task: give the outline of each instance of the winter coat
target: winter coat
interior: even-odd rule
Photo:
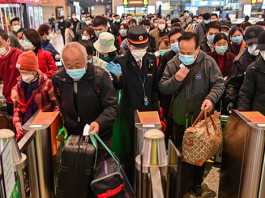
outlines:
[[[176,72],[180,69],[181,62],[179,61],[177,56],[172,59],[167,65],[162,78],[159,85],[160,91],[164,94],[172,94],[173,96],[171,105],[170,110],[173,115],[174,122],[180,125],[186,125],[186,118],[195,118],[200,111],[202,103],[205,99],[209,99],[215,104],[218,102],[223,93],[224,89],[224,81],[222,75],[218,66],[214,59],[202,51],[200,51],[198,56],[194,64],[190,66],[190,72],[186,78],[182,81],[177,81],[175,77]]]
[[[55,88],[55,92],[59,102],[60,110],[62,113],[64,121],[64,124],[70,134],[82,135],[83,129],[85,125],[95,121],[100,124],[100,130],[99,134],[102,138],[106,139],[111,137],[112,131],[112,125],[117,113],[117,103],[114,89],[108,73],[104,70],[89,63],[88,62],[87,70],[86,74],[78,81],[73,81],[73,79],[66,73],[65,69],[57,73],[53,78],[53,83]]]
[[[132,111],[136,110],[143,111],[154,110],[158,110],[158,89],[157,74],[156,57],[152,53],[148,53],[143,57],[141,69],[136,62],[130,51],[126,51],[126,54],[119,57],[114,61],[121,65],[122,72],[122,76],[118,79],[114,79],[114,84],[117,86],[115,87],[123,89],[124,104],[126,104],[127,111],[131,110]],[[148,105],[145,105],[145,96],[148,101]]]
[[[41,47],[45,50],[51,53],[51,54],[55,61],[55,56],[58,55],[59,55],[59,53],[55,48],[50,42],[49,40],[45,40],[47,41],[42,41],[42,43]]]
[[[256,61],[249,66],[246,72],[246,75],[243,83],[239,93],[238,108],[239,110],[244,111],[259,111],[265,115],[265,63],[264,59],[260,56],[259,56]]]
[[[47,75],[47,77],[51,78],[57,71],[57,67],[55,62],[50,52],[47,51],[42,49],[39,49],[37,54],[38,58],[39,70],[40,68],[41,72]]]
[[[35,113],[39,110],[44,111],[52,111],[59,110],[54,92],[54,87],[53,89],[52,81],[45,75],[39,72],[39,79],[34,83],[28,84],[22,81],[20,76],[17,83],[12,90],[12,100],[14,105],[14,109],[13,122],[17,132],[20,132],[22,125]]]
[[[224,55],[220,55],[215,52],[214,52],[207,54],[209,55],[216,61],[224,77],[229,75],[231,74],[231,70],[234,60],[235,56],[234,54],[230,52],[226,52]]]
[[[4,81],[3,82],[3,95],[5,96],[7,103],[13,104],[12,103],[11,96],[11,92],[12,88],[16,85],[17,81],[17,77],[20,75],[18,70],[16,67],[16,65],[18,57],[22,52],[22,51],[16,48],[11,48],[9,52],[6,56],[0,56],[0,80]]]
[[[167,64],[170,60],[176,56],[176,53],[172,50],[168,52],[163,56],[161,58],[158,71],[158,81],[160,81],[162,77]],[[159,93],[160,106],[164,108],[167,111],[169,107],[172,96],[173,95],[166,95],[160,92]]]

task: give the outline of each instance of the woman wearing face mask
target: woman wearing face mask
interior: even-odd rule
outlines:
[[[41,38],[37,31],[33,29],[31,29],[24,31],[23,38],[23,39],[21,42],[21,44],[25,51],[31,50],[34,51],[38,58],[38,62],[39,68],[42,72],[50,78],[56,73],[57,69],[55,62],[50,52],[47,51],[41,48]]]
[[[227,36],[223,33],[217,33],[213,41],[214,48],[214,52],[209,53],[209,55],[213,57],[217,63],[224,77],[228,76],[230,73],[231,66],[232,66],[235,55],[233,53],[229,52],[229,42]]]
[[[237,56],[237,55],[241,54],[244,50],[246,46],[243,38],[243,30],[237,26],[233,26],[235,27],[232,27],[229,33],[230,45],[231,45],[230,50],[231,52]]]
[[[17,63],[17,67],[20,73],[17,84],[13,87],[11,97],[13,101],[14,105],[14,109],[13,122],[16,129],[16,139],[18,140],[22,138],[24,134],[24,130],[22,129],[22,125],[35,114],[38,110],[45,111],[54,111],[59,109],[57,105],[56,99],[54,93],[53,86],[51,80],[49,79],[39,71],[38,59],[33,51],[26,51],[21,54],[18,59]]]
[[[40,34],[42,42],[41,41],[41,46],[44,50],[49,51],[52,55],[55,61],[60,59],[60,57],[59,53],[55,48],[50,42],[50,40],[52,40],[54,35],[51,31],[51,27],[47,24],[42,24],[38,29],[38,33]]]
[[[66,21],[65,24],[66,29],[65,30],[65,44],[70,43],[68,42],[73,42],[75,39],[75,35],[73,29],[73,25],[70,21]]]
[[[81,32],[81,40],[85,41],[89,41],[93,43],[96,41],[96,38],[94,30],[92,27],[87,26],[83,28]]]
[[[121,49],[122,42],[127,38],[128,25],[123,23],[123,24],[120,25],[119,33],[118,38],[118,44]]]
[[[152,36],[155,40],[156,46],[156,50],[160,49],[159,48],[159,42],[161,38],[162,37],[167,35],[168,33],[167,29],[167,25],[165,19],[162,19],[162,18],[158,20],[158,26],[156,28],[149,32],[150,36]]]

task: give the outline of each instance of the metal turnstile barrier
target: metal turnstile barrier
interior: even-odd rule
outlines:
[[[265,122],[265,116],[257,112],[245,112],[233,111],[228,121],[224,135],[223,159],[222,162],[219,190],[219,198],[265,198],[265,193],[264,189],[265,181]]]

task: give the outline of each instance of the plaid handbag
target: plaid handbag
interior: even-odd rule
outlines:
[[[91,136],[91,140],[94,146],[97,148],[97,143],[98,141],[107,152],[110,156],[111,157],[106,160],[101,162],[95,166],[94,171],[94,179],[91,183],[90,185],[95,198],[132,198],[134,197],[134,193],[132,188],[120,164],[118,159],[114,154],[105,144],[100,138],[97,134]]]
[[[222,138],[221,125],[219,117],[219,113],[215,112],[213,114],[208,116],[206,112],[200,112],[200,113],[191,127],[187,128],[184,134],[182,145],[182,150],[184,161],[190,164],[198,166],[202,166],[205,162],[217,153],[222,142]]]

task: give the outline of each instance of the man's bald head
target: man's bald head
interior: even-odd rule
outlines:
[[[86,67],[87,63],[87,53],[85,47],[82,46],[82,45],[77,42],[72,42],[67,44],[66,44],[62,52],[62,55],[63,63],[67,70],[68,69],[74,69]]]

